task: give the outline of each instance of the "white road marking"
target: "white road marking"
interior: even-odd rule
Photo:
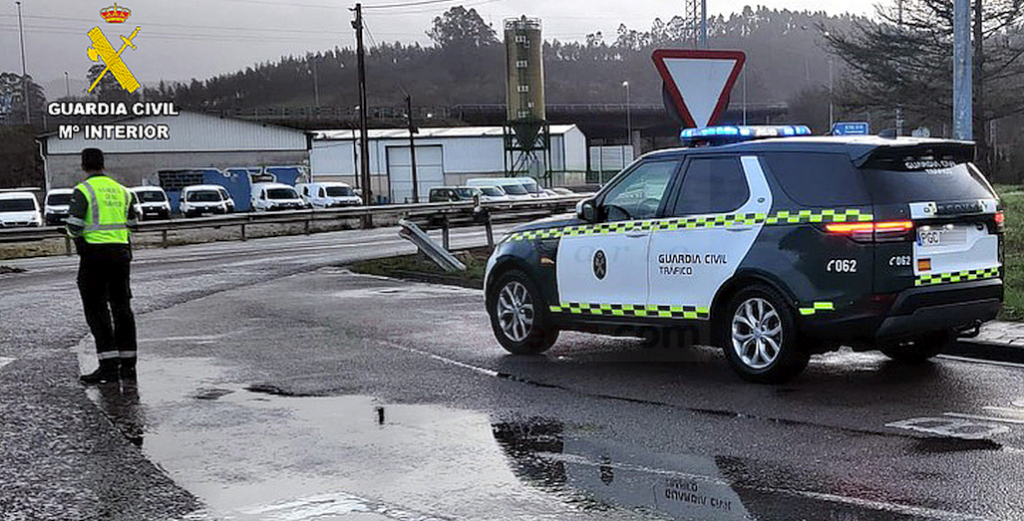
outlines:
[[[428,514],[408,510],[346,493],[341,493],[319,495],[242,510],[242,514],[255,515],[262,519],[274,519],[288,521],[305,521],[352,514],[376,514],[376,517],[406,521],[443,521],[447,518],[438,517]]]
[[[0,357],[0,368],[2,368],[12,362],[16,360],[13,358]]]
[[[984,421],[1007,423],[1017,425],[1024,425],[1024,420],[1018,419],[1004,418],[958,413],[948,412],[943,414],[947,416],[966,419]]]
[[[951,355],[939,355],[935,358],[940,358],[949,360],[969,363],[993,365],[1024,369],[1024,364],[1010,362],[975,359],[962,357]]]
[[[996,435],[1010,432],[1009,427],[987,423],[977,423],[982,418],[989,420],[989,418],[979,417],[973,417],[956,413],[946,413],[947,417],[925,417],[909,419],[886,424],[886,427],[909,430],[948,437],[972,440],[986,439]]]

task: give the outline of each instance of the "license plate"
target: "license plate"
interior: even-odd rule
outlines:
[[[917,240],[918,245],[923,247],[949,245],[954,244],[962,244],[966,242],[966,229],[962,228],[941,228],[939,229],[919,229]]]

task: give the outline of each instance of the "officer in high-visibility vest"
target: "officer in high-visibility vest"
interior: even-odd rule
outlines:
[[[104,156],[101,150],[89,147],[81,152],[82,168],[89,177],[75,187],[70,204],[70,213],[66,222],[68,235],[74,237],[80,260],[77,280],[87,322],[95,340],[100,366],[95,372],[81,376],[80,381],[86,385],[136,379],[137,344],[135,320],[130,304],[130,264],[132,253],[129,238],[129,228],[137,224],[132,192],[104,173]]]

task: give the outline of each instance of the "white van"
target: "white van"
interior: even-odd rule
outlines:
[[[477,178],[466,180],[466,186],[471,187],[483,187],[488,186],[501,188],[510,200],[528,200],[534,198],[521,182],[515,178],[493,177],[489,178]]]
[[[43,224],[41,213],[35,197],[31,192],[0,192],[0,227],[39,227]]]
[[[171,208],[167,195],[162,188],[155,186],[141,186],[130,188],[135,197],[134,202],[139,220],[145,220],[154,218],[166,220],[170,218]]]
[[[252,185],[251,198],[251,209],[254,211],[267,211],[294,210],[304,208],[305,204],[294,188],[288,185],[280,183],[256,183]]]
[[[193,185],[184,188],[181,192],[179,210],[184,217],[192,217],[204,214],[224,214],[229,213],[229,206],[225,190],[220,185]]]
[[[298,183],[295,188],[303,200],[310,206],[314,208],[324,208],[354,206],[362,205],[362,199],[358,196],[350,185],[340,182]]]
[[[50,226],[63,224],[69,215],[70,202],[73,194],[73,189],[69,188],[57,188],[49,191],[46,196],[44,203],[44,210],[43,214],[46,225]]]

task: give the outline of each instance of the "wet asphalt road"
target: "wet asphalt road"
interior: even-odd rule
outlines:
[[[803,377],[785,386],[756,386],[739,381],[713,349],[648,349],[636,341],[566,333],[545,357],[506,356],[492,338],[478,291],[357,276],[329,267],[225,290],[139,316],[142,360],[139,389],[97,389],[89,394],[120,431],[141,445],[141,452],[203,506],[196,515],[219,519],[716,519],[811,520],[1024,519],[1024,367],[943,358],[925,366],[901,367],[879,355],[844,352],[814,359]],[[95,363],[83,342],[77,347],[86,370]]]
[[[5,266],[24,268],[26,272],[0,274],[0,440],[0,520],[103,520],[177,519],[203,507],[193,494],[172,482],[162,470],[147,460],[95,406],[77,382],[78,362],[72,351],[87,332],[74,280],[78,260],[70,256],[1,262]],[[200,297],[240,287],[255,287],[264,282],[340,262],[415,251],[391,229],[320,234],[309,237],[290,237],[178,247],[169,250],[138,250],[133,267],[134,308],[140,320],[157,310],[171,308]],[[455,245],[478,245],[484,242],[483,230],[459,230],[454,233]]]

